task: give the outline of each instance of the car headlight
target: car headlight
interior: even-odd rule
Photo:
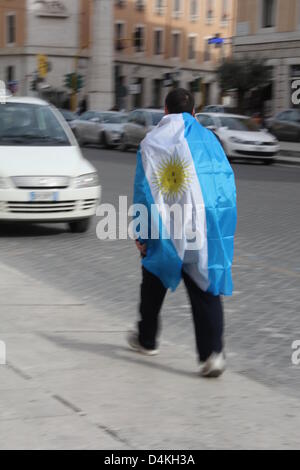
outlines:
[[[8,189],[10,187],[9,182],[10,181],[6,178],[0,177],[0,189]]]
[[[231,137],[230,140],[231,142],[239,144],[247,144],[247,142],[243,140],[236,137]]]
[[[85,174],[75,178],[75,187],[78,188],[82,188],[95,187],[99,185],[99,181],[98,174],[96,173],[88,173],[90,174]]]

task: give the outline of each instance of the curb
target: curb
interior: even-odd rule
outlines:
[[[300,166],[300,159],[299,157],[285,156],[279,156],[275,159],[275,163],[286,164],[294,165],[296,166]]]

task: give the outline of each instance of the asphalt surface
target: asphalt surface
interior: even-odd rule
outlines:
[[[237,182],[239,215],[234,276],[236,290],[234,296],[225,300],[226,316],[226,339],[229,367],[253,379],[291,395],[299,396],[300,368],[292,365],[292,343],[300,338],[300,253],[299,232],[300,168],[281,165],[268,166],[242,163],[233,165]],[[80,303],[95,306],[99,309],[99,331],[102,325],[101,311],[109,312],[114,318],[128,319],[128,327],[136,320],[140,278],[139,259],[131,240],[101,241],[96,238],[96,225],[100,220],[96,218],[88,234],[78,235],[71,234],[65,225],[24,225],[4,224],[0,225],[0,260],[17,269],[77,297]],[[135,167],[135,154],[91,148],[84,148],[84,154],[98,169],[103,189],[102,202],[117,204],[119,195],[128,195],[131,202]],[[188,300],[184,290],[182,286],[175,294],[169,294],[163,310],[163,339],[178,345],[182,350],[194,348],[192,324]]]

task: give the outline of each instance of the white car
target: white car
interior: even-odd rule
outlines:
[[[280,152],[280,146],[277,139],[265,129],[260,129],[249,117],[236,115],[215,113],[201,113],[196,115],[196,117],[200,124],[214,132],[220,141],[229,159],[238,159],[245,158],[249,159],[262,160],[267,164],[272,164],[276,155]]]
[[[41,223],[56,222],[67,222],[72,232],[84,232],[88,229],[91,218],[95,215],[96,209],[100,199],[101,191],[96,170],[88,161],[84,159],[72,132],[60,113],[53,107],[41,100],[32,98],[8,98],[5,104],[0,104],[0,221],[25,221]]]

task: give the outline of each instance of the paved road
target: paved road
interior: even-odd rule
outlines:
[[[299,315],[300,295],[300,255],[299,230],[300,168],[278,166],[268,167],[258,164],[236,164],[234,168],[237,179],[239,207],[239,220],[234,273],[236,288],[234,298],[226,299],[227,349],[231,368],[253,379],[290,394],[298,396],[300,383],[300,367],[291,367],[291,343],[300,338],[300,319]],[[116,317],[128,318],[128,326],[135,320],[140,276],[138,259],[132,241],[99,241],[96,237],[96,219],[88,235],[74,235],[68,232],[65,226],[19,226],[7,225],[1,226],[0,260],[54,286],[62,287],[66,292],[77,296],[80,302],[96,306]],[[103,202],[117,203],[119,195],[128,195],[131,201],[135,164],[135,155],[97,149],[84,149],[85,156],[98,168],[103,186]],[[178,344],[182,349],[194,347],[192,342],[193,334],[187,297],[181,287],[176,293],[168,295],[163,314],[164,340]],[[99,312],[99,330],[102,320]]]

